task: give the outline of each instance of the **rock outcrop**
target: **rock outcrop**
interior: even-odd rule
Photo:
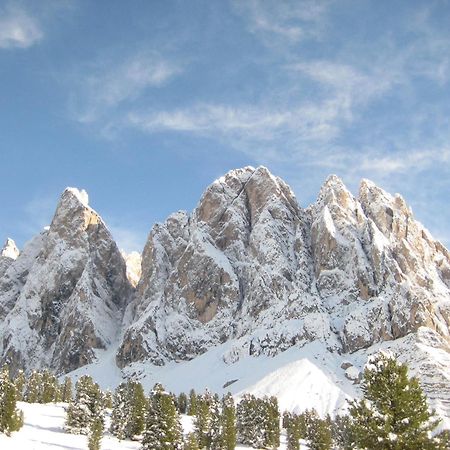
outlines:
[[[135,361],[147,360],[159,365],[171,360],[187,360],[226,340],[235,339],[238,347],[223,358],[232,361],[241,353],[272,355],[294,345],[300,346],[316,339],[324,341],[330,350],[342,353],[364,349],[379,342],[401,338],[426,326],[449,342],[449,266],[449,252],[414,219],[410,210],[399,195],[393,197],[367,180],[362,181],[358,198],[354,197],[336,176],[330,176],[323,185],[315,204],[306,209],[300,208],[290,187],[263,167],[247,168],[232,171],[209,186],[191,215],[180,211],[153,228],[143,253],[142,272],[135,298],[126,312],[128,327],[117,356],[118,366],[123,367]]]
[[[356,382],[367,355],[383,346],[391,348],[419,375],[426,391],[441,414],[450,417],[450,390],[446,388],[450,375],[450,254],[414,217],[401,195],[392,196],[367,180],[362,180],[358,196],[352,195],[337,176],[330,176],[322,186],[316,202],[307,208],[300,207],[291,189],[265,168],[248,167],[232,171],[210,184],[192,213],[177,212],[151,230],[142,255],[122,255],[100,217],[87,205],[87,193],[68,188],[63,194],[50,227],[28,243],[20,254],[10,240],[0,255],[0,353],[2,362],[9,362],[13,368],[51,367],[61,374],[96,360],[96,349],[117,349],[116,363],[121,368],[145,367],[140,363],[163,366],[169,362],[193,359],[221,343],[228,342],[221,358],[229,366],[244,357],[272,356],[294,346],[301,347],[315,341],[344,362],[349,358],[355,366],[345,368],[347,377]]]
[[[59,373],[64,373],[91,362],[95,359],[95,350],[107,348],[117,339],[124,310],[132,291],[126,276],[125,262],[105,225],[97,213],[88,206],[87,193],[68,187],[61,197],[50,227],[26,245],[21,254],[9,266],[0,281],[0,351],[2,362],[8,362],[12,369],[25,368],[51,367]]]

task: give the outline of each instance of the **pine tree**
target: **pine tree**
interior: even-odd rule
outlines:
[[[252,394],[244,394],[240,402],[238,403],[236,411],[237,426],[237,439],[239,443],[257,447],[261,440],[261,431],[260,427],[261,423],[261,411],[257,411],[261,409],[261,404]]]
[[[136,436],[141,435],[144,429],[145,421],[145,414],[147,406],[147,401],[141,383],[136,381],[129,381],[127,384],[127,395],[129,406],[129,419],[125,428],[127,437],[132,438]]]
[[[16,389],[14,383],[10,380],[8,367],[6,366],[0,370],[0,432],[10,435],[11,432],[19,430],[23,424],[23,413],[16,408]]]
[[[145,418],[145,427],[142,442],[142,450],[177,450],[182,448],[182,432],[179,417],[172,398],[169,393],[165,392],[161,384],[156,384],[150,396],[148,403],[147,412]]]
[[[428,436],[435,429],[439,422],[435,417],[435,413],[429,411],[427,401],[417,379],[408,377],[408,371],[406,365],[399,365],[391,355],[384,353],[379,353],[370,359],[365,371],[361,386],[363,393],[363,399],[351,402],[350,410],[351,420],[351,428],[355,448],[376,448],[382,450],[400,449],[405,450],[428,449],[438,448],[439,444]]]
[[[289,413],[283,413],[283,424],[286,429],[287,439],[287,450],[300,450],[300,439],[303,437],[301,433],[301,426],[302,422],[301,417],[295,414]]]
[[[103,435],[104,427],[104,422],[102,417],[96,417],[91,423],[88,435],[88,450],[100,450],[101,444],[101,440]]]
[[[264,413],[263,423],[264,433],[263,444],[265,448],[278,448],[280,444],[280,414],[278,406],[278,402],[276,397],[272,396],[263,400],[263,405],[262,405]]]
[[[37,371],[33,371],[30,376],[26,387],[25,394],[25,401],[29,403],[36,403],[40,402],[41,395],[42,377],[41,373]]]
[[[110,429],[111,433],[115,436],[120,440],[125,439],[126,435],[125,431],[127,419],[127,412],[125,407],[127,399],[126,398],[126,383],[121,383],[116,389],[113,398],[113,405],[111,415],[111,422]]]
[[[60,390],[60,397],[62,402],[67,403],[71,402],[72,398],[72,381],[70,377],[65,377],[64,382],[61,387]]]
[[[113,395],[111,391],[110,390],[106,390],[108,391],[103,392],[103,405],[105,409],[111,409],[113,404]]]
[[[183,392],[179,394],[177,403],[178,407],[178,410],[180,414],[186,414],[187,412],[187,408],[188,400],[186,394]]]
[[[200,450],[197,439],[195,433],[189,433],[186,438],[184,443],[183,450]]]
[[[196,394],[194,389],[191,389],[189,396],[189,403],[188,407],[187,414],[191,416],[195,416],[197,413],[197,394]]]
[[[59,389],[60,389],[58,381],[55,375],[48,370],[44,370],[41,374],[41,378],[42,382],[40,389],[40,394],[38,400],[39,403],[47,403],[54,402],[58,401],[59,397]]]
[[[310,450],[327,450],[331,449],[332,444],[331,425],[328,421],[320,418],[315,410],[312,410],[308,416],[307,427],[307,431],[306,435],[309,445]]]
[[[194,420],[194,428],[200,449],[205,447],[209,448],[211,436],[211,406],[213,399],[210,393],[207,390],[203,395],[196,397],[196,414]]]
[[[222,400],[222,436],[223,446],[224,450],[234,450],[236,445],[236,439],[237,435],[236,428],[236,409],[234,404],[234,400],[231,394],[227,393]]]
[[[67,410],[66,425],[66,431],[75,434],[87,434],[92,422],[98,418],[103,418],[103,410],[102,393],[98,385],[94,382],[90,376],[84,375],[76,382],[76,393],[74,401],[70,403]]]
[[[332,423],[332,439],[334,444],[337,449],[342,450],[353,450],[353,443],[354,439],[352,437],[350,422],[350,417],[347,415],[337,415]]]
[[[16,377],[14,381],[14,383],[16,390],[16,400],[18,401],[22,401],[24,396],[24,391],[26,380],[23,370],[19,370]]]
[[[214,450],[221,450],[224,448],[223,437],[222,430],[223,432],[222,423],[221,406],[219,397],[216,393],[213,397],[210,397],[209,410],[210,418],[209,425],[209,429],[207,435],[207,448]]]

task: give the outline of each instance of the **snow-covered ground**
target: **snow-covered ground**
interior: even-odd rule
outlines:
[[[344,361],[351,361],[356,366],[361,365],[354,362],[351,355],[342,356],[328,351],[323,343],[316,342],[310,343],[301,348],[293,347],[273,357],[261,355],[257,358],[243,355],[239,360],[232,364],[227,364],[224,360],[224,355],[232,351],[235,342],[231,341],[214,348],[190,361],[172,362],[160,367],[149,364],[135,363],[122,372],[116,365],[114,349],[98,353],[99,361],[83,367],[69,374],[75,379],[85,374],[91,375],[103,388],[112,390],[126,377],[132,377],[141,381],[147,393],[157,381],[162,383],[167,390],[177,393],[189,392],[192,387],[198,392],[202,392],[206,389],[219,394],[230,392],[238,399],[245,391],[261,397],[274,395],[278,398],[280,409],[297,412],[315,408],[320,415],[333,414],[346,409],[346,400],[358,396],[358,390],[351,380],[347,379],[345,370],[340,367]]]
[[[68,434],[64,432],[65,410],[65,404],[31,404],[19,402],[18,406],[24,413],[24,425],[22,429],[13,433],[10,438],[0,433],[0,449],[5,450],[35,450],[47,449],[87,450],[87,436]],[[134,450],[140,447],[139,443],[126,440],[121,442],[106,432],[102,442],[102,448],[106,450]]]
[[[65,410],[65,404],[31,404],[19,402],[18,406],[24,413],[24,425],[22,429],[8,437],[0,433],[0,450],[42,450],[44,449],[87,450],[87,437],[85,436],[68,434],[64,432]],[[140,443],[127,440],[119,441],[106,431],[102,441],[102,450],[136,450],[140,448]],[[192,418],[187,416],[182,416],[182,425],[185,433],[191,432],[193,427]],[[286,449],[285,437],[283,434],[281,440],[280,450]],[[251,448],[246,446],[237,446],[236,450]]]

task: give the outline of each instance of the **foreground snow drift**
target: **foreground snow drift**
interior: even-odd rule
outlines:
[[[23,427],[20,431],[13,433],[10,438],[0,433],[0,450],[39,450],[48,449],[85,450],[87,447],[87,436],[67,434],[63,430],[65,418],[65,404],[31,404],[19,402],[19,407],[23,410],[24,414],[25,423]],[[140,443],[126,440],[120,442],[108,433],[106,433],[102,441],[101,449],[106,450],[136,450],[140,448]],[[182,416],[182,425],[185,433],[191,432],[193,427],[192,422],[192,418],[187,416]],[[280,450],[286,449],[285,439],[282,435]],[[236,450],[250,448],[246,446],[237,446]]]

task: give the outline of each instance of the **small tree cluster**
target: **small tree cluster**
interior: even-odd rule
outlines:
[[[20,392],[19,395],[25,401],[29,403],[47,403],[61,401],[61,388],[55,375],[48,370],[42,371],[33,371],[27,381],[27,382],[22,385],[22,389],[24,389],[24,393]]]
[[[11,432],[19,430],[23,425],[23,413],[16,408],[16,400],[17,394],[15,385],[11,380],[9,374],[9,368],[5,365],[0,372],[0,433],[4,433],[10,435]]]
[[[194,420],[194,429],[197,442],[200,448],[219,450],[231,450],[235,448],[236,442],[236,411],[233,398],[230,394],[226,394],[221,401],[217,394],[213,396],[207,390],[204,394],[196,397],[196,412]]]
[[[280,441],[280,416],[277,399],[273,397],[261,399],[249,394],[245,394],[237,407],[237,424],[238,442],[256,447],[267,448],[278,448]]]
[[[131,439],[135,439],[144,431],[145,418],[145,414],[147,407],[147,401],[141,383],[130,380],[125,383],[120,384],[113,395],[112,404],[111,423],[110,432],[120,440],[127,438]]]
[[[76,391],[75,398],[69,405],[67,411],[66,424],[65,428],[69,433],[78,434],[88,434],[94,421],[100,418],[103,422],[103,396],[98,384],[94,382],[90,376],[84,375],[77,382],[75,388]]]
[[[283,419],[282,423],[284,428],[286,429],[287,441],[287,450],[300,450],[300,439],[306,439],[306,422],[304,414],[299,415],[292,413],[285,412],[283,415]]]

